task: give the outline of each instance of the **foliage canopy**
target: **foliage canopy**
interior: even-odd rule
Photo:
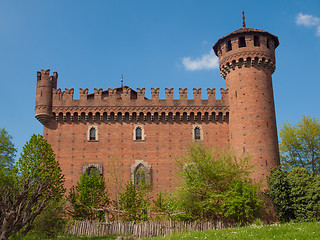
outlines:
[[[0,129],[0,169],[6,171],[7,171],[13,167],[16,150],[13,143],[12,142],[12,138],[7,132],[4,128],[2,129]]]
[[[31,139],[24,145],[21,156],[16,164],[12,168],[7,171],[0,171],[0,233],[1,231],[0,239],[7,239],[9,236],[22,230],[24,235],[33,228],[34,219],[49,206],[51,202],[60,201],[65,191],[63,184],[64,180],[59,164],[55,159],[53,151],[51,147],[41,135],[32,135]]]
[[[301,120],[295,125],[290,124],[288,122],[284,124],[280,131],[280,151],[281,161],[282,165],[285,170],[292,170],[293,168],[300,167],[306,168],[314,174],[320,174],[320,124],[319,120],[313,117],[303,115]]]
[[[237,158],[231,151],[219,151],[216,149],[206,147],[199,145],[193,145],[188,148],[187,154],[178,162],[181,170],[180,174],[182,177],[182,184],[178,189],[177,196],[182,209],[188,212],[188,218],[192,220],[208,219],[209,220],[219,218],[232,219],[236,221],[247,221],[256,217],[261,207],[261,200],[258,195],[259,186],[255,184],[250,180],[249,175],[251,171],[248,166],[249,156],[244,156]]]
[[[292,220],[297,221],[312,221],[320,219],[320,176],[311,174],[307,169],[299,167],[287,172],[279,168],[273,169],[268,179],[269,189],[268,194],[272,200],[279,218],[281,222],[288,222]]]
[[[129,181],[126,185],[124,191],[120,193],[120,208],[123,212],[121,215],[122,220],[127,221],[147,221],[148,219],[148,214],[150,203],[149,197],[147,196],[147,192],[148,188],[142,184],[135,184],[131,181]]]
[[[89,175],[86,171],[81,175],[80,180],[77,185],[72,187],[69,194],[68,199],[71,204],[71,208],[68,213],[76,220],[97,220],[104,221],[105,213],[102,211],[97,211],[97,208],[103,208],[107,207],[110,203],[110,201],[104,177],[96,170],[92,169]]]

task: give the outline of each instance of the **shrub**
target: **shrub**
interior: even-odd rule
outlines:
[[[296,221],[308,221],[319,220],[320,200],[320,180],[319,175],[312,175],[307,169],[298,167],[288,172],[283,171],[281,168],[277,168],[271,171],[271,173],[268,179],[269,188],[268,194],[272,200],[279,218],[281,222]]]

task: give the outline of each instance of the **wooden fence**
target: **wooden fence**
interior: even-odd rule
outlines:
[[[234,227],[234,223],[228,223],[219,221],[213,222],[173,222],[171,227],[169,222],[158,222],[154,221],[137,223],[131,222],[114,222],[108,224],[104,222],[90,221],[76,221],[71,224],[68,232],[75,236],[79,236],[90,235],[94,236],[117,235],[133,235],[134,237],[141,238],[156,236],[162,236],[171,234],[174,232],[197,231],[209,230],[214,229],[220,229]]]

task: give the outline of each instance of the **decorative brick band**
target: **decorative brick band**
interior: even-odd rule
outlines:
[[[240,68],[244,67],[248,67],[262,68],[260,67],[268,68],[271,72],[272,73],[275,71],[276,67],[274,63],[274,62],[269,59],[256,57],[254,58],[249,57],[245,58],[240,58],[237,60],[233,60],[230,62],[225,62],[221,65],[220,66],[220,72],[221,76],[225,79],[227,75],[231,70],[235,70],[236,67]]]
[[[184,122],[191,121],[189,122],[200,121],[228,121],[229,111],[228,107],[220,107],[220,109],[197,109],[197,111],[166,112],[149,112],[145,113],[141,112],[110,112],[70,112],[58,112],[54,113],[55,119],[56,121],[69,122],[134,122],[170,122],[174,121],[179,122]]]

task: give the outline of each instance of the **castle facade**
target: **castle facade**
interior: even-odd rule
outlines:
[[[159,99],[159,88],[151,89],[152,99],[145,98],[145,88],[134,90],[127,86],[111,89],[94,89],[94,93],[88,93],[88,89],[80,89],[80,99],[73,99],[74,88],[62,90],[57,87],[58,75],[55,71],[50,77],[50,70],[42,70],[37,73],[35,116],[43,125],[43,135],[51,145],[61,166],[66,181],[65,184],[67,189],[76,184],[83,172],[89,173],[94,168],[108,179],[117,172],[123,182],[132,179],[133,183],[148,182],[154,192],[173,190],[177,179],[175,169],[176,158],[185,153],[187,146],[194,142],[199,142],[209,146],[234,149],[238,154],[249,153],[254,167],[253,179],[266,183],[266,177],[269,173],[270,169],[280,164],[272,82],[272,75],[275,69],[275,48],[280,44],[277,37],[265,31],[244,27],[219,39],[212,48],[219,58],[220,74],[226,81],[226,89],[221,89],[221,99],[216,99],[214,88],[207,88],[207,99],[201,99],[201,89],[193,89],[193,99],[187,99],[187,89],[179,89],[180,99],[173,99],[173,88],[165,88],[166,99]]]

